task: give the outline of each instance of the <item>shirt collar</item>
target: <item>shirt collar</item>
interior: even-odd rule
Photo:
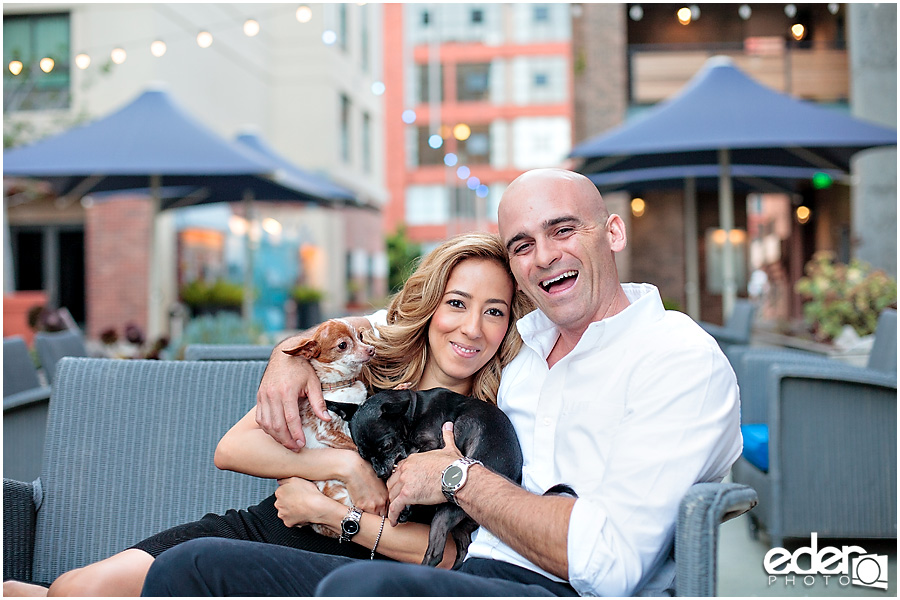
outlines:
[[[645,283],[624,283],[622,287],[630,303],[624,310],[614,316],[591,323],[572,353],[577,352],[585,343],[591,347],[617,338],[633,327],[646,325],[657,321],[663,317],[665,312],[658,289],[654,285]],[[517,321],[517,327],[525,344],[545,358],[549,355],[559,336],[557,327],[541,310],[535,310]]]

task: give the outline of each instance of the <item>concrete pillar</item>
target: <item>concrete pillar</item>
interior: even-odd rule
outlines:
[[[897,5],[892,3],[866,4],[849,3],[841,6],[849,10],[847,19],[851,81],[851,111],[854,116],[892,127],[897,128]],[[853,256],[885,270],[893,277],[897,278],[897,151],[894,147],[889,149],[877,149],[861,152],[854,159],[852,166],[852,210]]]

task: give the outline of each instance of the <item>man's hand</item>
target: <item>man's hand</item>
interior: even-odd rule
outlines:
[[[414,454],[400,462],[397,469],[387,482],[390,502],[388,517],[392,525],[396,526],[401,512],[407,505],[435,505],[446,501],[441,488],[441,476],[446,467],[463,456],[454,443],[453,422],[446,422],[442,428],[444,448],[427,452]]]
[[[365,512],[386,516],[388,504],[388,493],[384,483],[375,473],[370,463],[361,458],[356,451],[349,451],[353,453],[350,458],[350,464],[342,480],[346,486],[353,504]]]
[[[281,350],[282,342],[274,350],[260,384],[257,394],[256,422],[262,429],[285,447],[295,452],[300,450],[306,443],[299,412],[301,399],[306,399],[317,416],[326,421],[332,420],[325,406],[320,382],[308,360],[286,354]]]

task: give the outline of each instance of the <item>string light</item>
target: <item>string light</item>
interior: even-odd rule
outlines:
[[[691,12],[690,8],[686,7],[682,7],[677,11],[676,15],[678,20],[680,24],[684,25],[688,25],[691,21]]]
[[[382,96],[385,92],[386,88],[384,83],[380,81],[376,81],[372,83],[371,89],[373,94],[377,96]]]
[[[125,50],[121,47],[117,47],[111,51],[110,57],[113,62],[118,65],[123,64],[127,58],[127,54]]]
[[[809,220],[811,215],[811,211],[808,207],[800,205],[796,210],[796,215],[797,219],[800,224],[806,224]]]
[[[80,53],[75,56],[75,64],[79,69],[84,70],[88,68],[91,63],[91,59],[89,55],[85,53]]]
[[[11,73],[15,76],[19,75],[22,71],[24,67],[23,62],[16,60],[14,60],[9,62],[8,68]]]
[[[440,135],[436,134],[432,134],[428,140],[428,144],[431,148],[436,149],[440,148],[443,144],[443,140]]]
[[[415,111],[411,109],[406,109],[402,114],[401,118],[405,124],[411,124],[415,122],[417,118]]]
[[[55,66],[55,62],[52,58],[47,57],[40,59],[39,65],[41,70],[45,73],[50,73]]]
[[[167,51],[167,45],[161,40],[157,40],[151,43],[150,50],[152,55],[158,58],[162,57]]]
[[[312,11],[310,7],[306,5],[302,5],[297,8],[295,15],[298,22],[303,23],[307,23],[311,20],[312,16]]]
[[[334,44],[337,40],[337,34],[332,30],[325,30],[322,34],[322,39],[323,43],[330,46]]]
[[[791,33],[794,39],[798,41],[802,40],[805,34],[805,27],[801,24],[798,23],[791,26]]]
[[[794,18],[797,13],[797,7],[793,4],[787,4],[784,8],[785,15],[789,18]]]
[[[459,179],[468,179],[471,173],[469,168],[465,165],[458,167],[456,174]]]
[[[741,19],[746,20],[750,18],[752,14],[752,10],[750,6],[746,4],[739,6],[738,13]]]
[[[460,123],[455,125],[453,129],[453,135],[457,140],[461,141],[465,141],[470,137],[471,133],[471,129],[466,123]]]
[[[248,19],[243,26],[243,33],[249,37],[253,37],[257,35],[260,31],[260,25],[256,20],[252,19]]]
[[[632,214],[636,217],[641,217],[645,212],[646,205],[644,199],[637,197],[631,201],[631,208]]]
[[[198,45],[202,48],[208,48],[212,45],[213,41],[213,37],[211,33],[205,30],[198,33],[196,40]]]

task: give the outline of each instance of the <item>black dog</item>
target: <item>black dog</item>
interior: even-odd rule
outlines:
[[[413,453],[438,449],[444,446],[441,428],[446,421],[454,422],[454,442],[464,456],[479,460],[491,470],[517,483],[521,483],[522,454],[514,428],[504,413],[494,405],[441,388],[425,391],[397,390],[382,391],[368,398],[358,409],[350,422],[351,436],[363,458],[371,462],[377,475],[384,480],[390,477],[396,464]],[[460,507],[448,502],[438,506],[432,519],[428,546],[422,564],[436,566],[442,559],[448,534],[452,535],[457,548],[455,568],[462,562],[477,525]],[[408,507],[401,516],[401,522],[409,517]]]

